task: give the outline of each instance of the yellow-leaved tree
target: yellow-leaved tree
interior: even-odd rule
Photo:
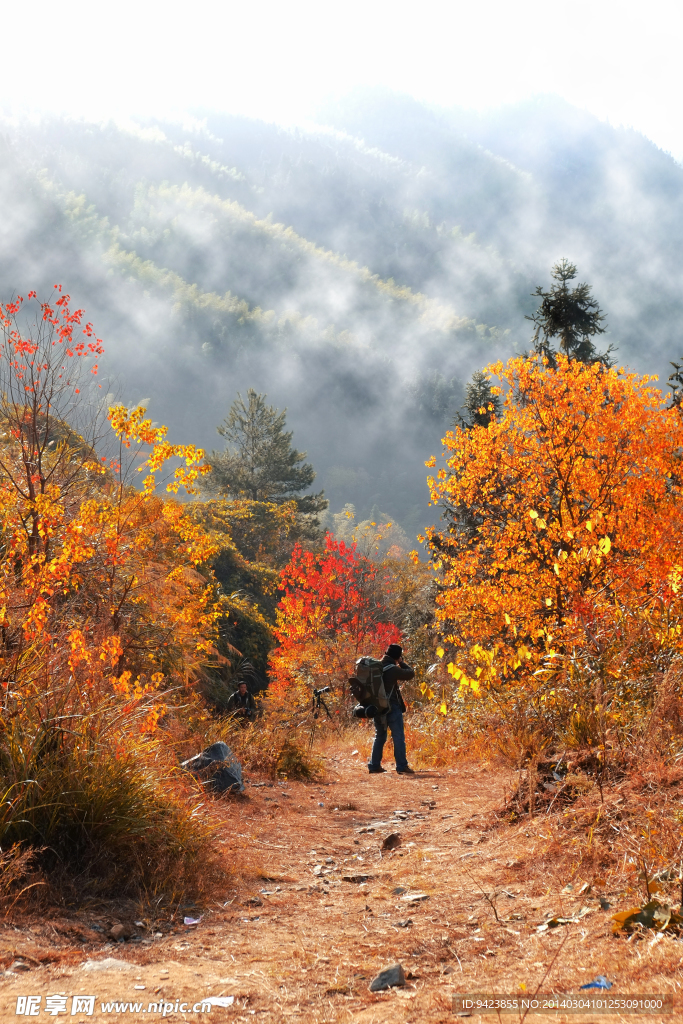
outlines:
[[[572,709],[572,688],[579,678],[599,679],[598,705],[619,714],[625,700],[642,691],[655,666],[665,669],[679,653],[683,610],[680,585],[683,537],[682,469],[683,425],[680,412],[646,377],[596,364],[586,365],[557,354],[555,368],[542,357],[518,358],[489,367],[487,372],[500,382],[493,394],[505,396],[501,412],[487,408],[480,423],[448,433],[443,442],[445,464],[430,481],[432,501],[441,506],[447,526],[426,531],[432,562],[438,580],[437,617],[446,668],[459,690],[508,699],[513,694],[535,712],[537,722]]]
[[[4,851],[16,843],[44,848],[44,866],[68,863],[84,885],[121,892],[139,887],[180,888],[204,834],[201,814],[192,815],[200,794],[180,799],[174,787],[176,768],[159,741],[158,724],[168,705],[168,691],[188,686],[214,652],[215,624],[221,610],[211,582],[197,570],[217,550],[214,541],[174,498],[155,495],[155,479],[171,466],[167,491],[193,493],[197,479],[206,470],[201,449],[168,443],[165,428],[154,427],[142,409],[106,408],[98,396],[96,360],[104,349],[80,310],[70,311],[68,296],[58,291],[53,302],[39,303],[35,295],[0,307],[0,668],[2,715],[0,727],[0,845]],[[141,486],[132,485],[138,472],[142,474]]]

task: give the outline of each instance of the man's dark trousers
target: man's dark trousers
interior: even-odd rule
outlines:
[[[399,704],[392,700],[386,716],[386,726],[382,725],[381,716],[376,716],[374,720],[376,734],[373,744],[371,758],[368,767],[374,769],[380,769],[384,746],[387,739],[387,727],[391,731],[396,767],[398,771],[404,770],[408,767],[402,710]]]

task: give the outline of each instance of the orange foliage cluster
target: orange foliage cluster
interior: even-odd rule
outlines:
[[[0,564],[0,678],[15,697],[46,693],[70,676],[83,707],[96,706],[99,693],[115,691],[134,700],[173,678],[184,681],[211,651],[219,609],[212,590],[196,567],[212,555],[215,544],[178,503],[154,495],[155,479],[172,458],[179,464],[167,489],[175,493],[181,485],[191,493],[199,474],[207,471],[200,448],[168,444],[164,428],[154,428],[141,409],[109,408],[108,415],[117,449],[110,458],[97,455],[98,438],[92,404],[82,392],[98,370],[89,362],[103,351],[99,339],[78,342],[73,333],[82,321],[82,311],[70,312],[68,295],[60,295],[53,305],[42,303],[27,338],[18,325],[23,299],[0,308],[0,526],[3,554]],[[137,459],[146,476],[140,491],[130,484],[127,465]],[[94,338],[90,324],[81,331],[87,340]],[[157,708],[146,725],[155,727]]]
[[[636,617],[640,636],[648,635],[642,658],[680,650],[682,625],[683,521],[682,484],[683,422],[679,408],[670,405],[648,377],[568,360],[559,354],[555,371],[541,358],[518,358],[489,368],[505,392],[504,411],[487,425],[448,433],[444,441],[446,464],[430,482],[432,501],[445,507],[450,527],[426,531],[439,584],[437,619],[444,645],[452,658],[447,670],[463,690],[522,683],[533,687],[546,670],[582,646],[595,647],[598,637],[615,639],[608,671],[616,679],[625,668],[626,636]]]

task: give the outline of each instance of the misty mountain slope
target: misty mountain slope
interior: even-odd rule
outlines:
[[[620,359],[642,370],[664,370],[671,355],[680,348],[677,323],[683,311],[683,167],[635,131],[611,127],[555,98],[544,98],[480,116],[464,111],[427,112],[423,117],[419,105],[409,98],[378,94],[362,94],[325,112],[331,123],[409,161],[426,158],[432,168],[446,167],[444,155],[460,148],[462,138],[505,161],[533,180],[538,202],[525,208],[523,228],[511,234],[504,219],[491,231],[490,222],[474,208],[471,221],[482,245],[494,240],[499,252],[512,257],[515,267],[528,280],[532,274],[538,283],[547,280],[547,267],[563,254],[578,264],[582,277],[589,280],[609,316],[610,340],[618,346]],[[522,299],[519,309],[528,312],[528,299]]]
[[[0,281],[2,297],[62,282],[105,340],[104,372],[125,402],[147,399],[153,419],[169,423],[173,437],[216,447],[216,430],[238,389],[254,386],[287,412],[297,446],[307,450],[335,510],[352,501],[362,519],[376,506],[400,521],[411,535],[435,514],[428,508],[424,464],[463,401],[463,382],[475,368],[528,345],[535,284],[548,284],[550,264],[563,254],[575,260],[603,307],[621,360],[643,370],[666,370],[666,361],[679,355],[678,325],[683,309],[683,173],[678,165],[637,134],[620,132],[568,107],[532,103],[484,119],[457,111],[435,112],[402,97],[355,97],[325,114],[327,123],[297,131],[212,113],[186,124],[155,122],[98,125],[55,118],[6,124],[0,155],[0,204],[5,230],[0,242]]]
[[[251,324],[272,340],[300,331],[309,344],[314,333],[322,343],[344,336],[351,340],[347,327],[364,336],[365,344],[373,341],[373,321],[381,332],[388,299],[393,305],[391,324],[396,352],[398,327],[403,335],[405,348],[409,351],[420,334],[433,331],[452,335],[463,331],[474,338],[484,336],[483,326],[473,333],[473,324],[425,296],[380,278],[337,254],[320,249],[282,225],[258,220],[237,204],[224,202],[206,193],[166,186],[150,189],[145,195],[145,203],[136,203],[128,230],[110,226],[108,218],[101,218],[85,196],[61,192],[52,181],[42,179],[47,192],[61,205],[71,224],[84,241],[98,243],[103,263],[141,284],[171,293],[175,306],[190,306],[219,318],[235,329]],[[228,280],[254,303],[273,301],[280,309],[264,309],[232,294],[203,291],[197,283],[190,283],[168,265],[174,266],[210,288]],[[345,329],[340,332],[325,321],[332,315]],[[203,250],[211,250],[211,263],[203,259]],[[234,339],[222,332],[221,340],[228,344]],[[165,259],[166,267],[154,262],[154,257]],[[296,300],[306,313],[292,307]]]
[[[259,165],[247,165],[248,149],[229,177],[215,170],[234,163],[236,140],[218,140],[206,130],[192,145],[165,136],[157,138],[150,129],[138,135],[105,125],[101,153],[93,143],[93,129],[86,130],[82,148],[77,139],[77,126],[69,124],[65,142],[56,135],[54,125],[34,127],[25,143],[36,168],[43,167],[64,191],[82,192],[111,223],[123,227],[131,213],[138,192],[155,179],[203,189],[219,198],[243,205],[256,219],[265,220],[269,215],[314,245],[347,257],[381,279],[393,278],[397,284],[426,294],[455,309],[457,316],[495,325],[490,297],[500,291],[510,273],[491,252],[483,251],[459,231],[457,223],[429,222],[422,209],[421,195],[432,187],[424,170],[396,166],[381,155],[358,153],[354,141],[329,137],[323,132],[315,138],[277,130],[271,126],[253,126],[261,142]],[[116,132],[121,136],[121,166],[117,166],[112,157]],[[187,160],[179,154],[194,153],[197,146],[203,150],[202,159]],[[176,270],[171,260],[154,255],[155,261]],[[168,158],[162,173],[158,170],[162,153]]]
[[[126,402],[150,398],[154,417],[211,448],[215,443],[214,426],[224,416],[236,388],[255,383],[280,405],[290,404],[292,426],[314,441],[306,442],[315,466],[331,466],[328,489],[339,506],[351,495],[360,509],[370,509],[391,494],[390,514],[406,522],[414,535],[425,517],[423,462],[463,399],[460,391],[436,375],[415,378],[413,390],[406,392],[403,366],[347,335],[321,332],[315,323],[289,315],[277,321],[239,299],[200,292],[172,272],[148,263],[120,246],[121,234],[79,196],[64,197],[44,176],[37,181],[58,206],[52,212],[60,226],[60,246],[79,252],[80,262],[68,266],[69,285],[76,301],[84,304],[106,342],[103,372],[109,371]],[[217,352],[204,339],[226,333],[226,346]],[[387,409],[387,396],[402,393],[401,403]],[[400,458],[395,457],[395,440],[402,437]],[[472,331],[473,343],[480,344],[481,332]]]

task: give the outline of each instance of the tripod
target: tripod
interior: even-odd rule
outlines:
[[[309,739],[309,751],[312,749],[317,721],[320,715],[321,707],[326,712],[327,716],[334,725],[334,720],[322,695],[331,691],[331,687],[327,686],[319,689],[314,688],[312,700],[313,722]]]

